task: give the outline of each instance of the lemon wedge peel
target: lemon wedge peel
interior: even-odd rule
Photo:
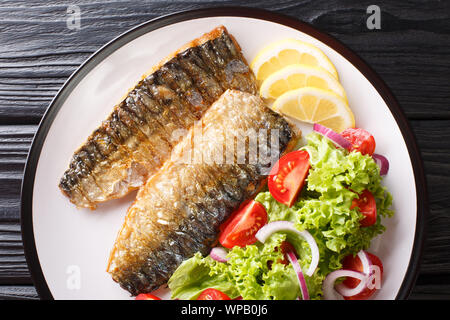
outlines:
[[[265,79],[260,88],[260,96],[266,99],[275,99],[290,90],[298,89],[302,87],[317,87],[317,88],[331,91],[340,96],[345,100],[347,100],[345,90],[338,80],[330,73],[326,70],[320,67],[311,66],[300,64],[292,64],[294,65],[289,65],[275,72]]]
[[[338,80],[338,74],[333,64],[323,52],[323,51],[311,44],[300,40],[288,38],[270,43],[270,44],[260,50],[250,65],[259,83],[266,79],[269,75],[285,66],[292,64],[304,64],[321,67],[329,72]]]
[[[353,113],[349,107],[347,101],[333,92],[313,87],[304,87],[297,89],[288,91],[277,98],[271,107],[274,111],[293,118],[297,120],[313,124],[318,123],[327,127],[339,133],[348,128],[355,126],[355,121]]]

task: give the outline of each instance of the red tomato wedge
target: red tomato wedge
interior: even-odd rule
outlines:
[[[258,230],[267,223],[268,219],[265,207],[257,201],[252,200],[243,203],[238,210],[233,213],[227,221],[219,228],[221,231],[219,237],[219,242],[225,247],[230,249],[236,246],[243,247],[247,245],[255,243],[257,240],[255,236]]]
[[[304,150],[298,150],[289,153],[280,158],[270,172],[268,180],[268,187],[271,194],[277,201],[291,207],[295,202],[304,184],[306,178],[310,169],[309,156],[308,152]]]
[[[364,155],[369,154],[367,155],[371,155],[374,153],[376,145],[374,137],[370,133],[363,129],[359,128],[348,128],[341,133],[342,136],[352,144],[352,146],[349,151],[355,150],[360,152]]]
[[[147,293],[145,294],[140,294],[136,296],[135,300],[161,300],[160,298],[154,295]]]
[[[197,300],[232,300],[226,294],[216,289],[212,288],[208,288],[203,291],[202,292],[198,297]]]
[[[358,256],[349,255],[344,258],[343,263],[343,269],[353,270],[354,271],[363,272],[363,267],[361,261]],[[365,300],[372,296],[376,290],[376,288],[369,289],[367,286],[362,292],[357,295],[352,296],[348,297],[344,297],[344,299],[349,300]],[[381,260],[377,256],[366,251],[366,253],[369,257],[372,264],[378,266],[380,270],[380,278],[382,278],[383,274],[383,266]],[[355,288],[359,284],[360,280],[353,278],[346,278],[343,282],[343,284],[350,288]],[[379,279],[381,283],[382,279]]]
[[[362,227],[368,227],[376,223],[377,217],[377,213],[376,202],[374,197],[371,192],[366,189],[360,194],[358,198],[353,199],[352,204],[350,208],[351,209],[358,207],[359,211],[365,216],[360,222]]]

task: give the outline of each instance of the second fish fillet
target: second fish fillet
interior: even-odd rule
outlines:
[[[133,295],[149,292],[166,283],[171,275],[181,263],[199,251],[206,255],[217,240],[219,227],[242,202],[254,196],[260,189],[272,165],[281,154],[291,149],[296,143],[298,135],[291,125],[283,118],[266,107],[258,96],[233,90],[227,90],[188,132],[174,150],[171,157],[157,173],[149,179],[139,191],[136,200],[129,209],[122,228],[117,238],[109,259],[108,270],[114,280]]]

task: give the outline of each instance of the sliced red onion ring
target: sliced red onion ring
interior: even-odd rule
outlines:
[[[362,273],[355,271],[342,269],[334,271],[327,275],[324,281],[322,287],[325,300],[342,300],[344,296],[351,296],[355,295],[359,293],[366,287],[368,276]],[[341,284],[336,285],[336,290],[334,284],[337,279],[343,277],[350,277],[355,278],[361,280],[357,287],[351,289]]]
[[[227,262],[229,259],[226,257],[228,253],[224,248],[220,247],[216,247],[211,250],[210,255],[211,258],[219,262]]]
[[[365,286],[359,287],[359,284],[357,287],[353,288],[349,288],[345,285],[343,283],[339,283],[341,284],[336,285],[336,290],[345,297],[347,297],[358,294],[365,288]],[[369,256],[364,250],[360,250],[357,255],[361,262],[363,269],[362,273],[369,277],[370,275],[371,266],[372,264]],[[366,281],[366,286],[367,284],[368,278]]]
[[[295,252],[290,251],[286,253],[288,258],[294,269],[297,275],[301,292],[302,298],[304,300],[308,300],[310,299],[307,286],[306,283],[301,267],[294,253]]]
[[[313,130],[329,139],[335,144],[345,149],[350,149],[351,145],[351,143],[341,135],[326,127],[319,124],[315,123],[313,127]]]
[[[306,275],[311,276],[313,275],[318,265],[319,261],[319,250],[316,242],[313,236],[306,230],[300,231],[296,229],[293,222],[285,221],[274,221],[263,226],[255,235],[256,239],[263,243],[270,237],[273,233],[286,231],[294,233],[302,238],[307,241],[311,251],[311,262],[309,267],[307,271],[306,270]]]
[[[369,256],[368,255],[364,250],[360,250],[357,255],[360,260],[362,264],[363,269],[363,273],[367,275],[370,275],[371,270],[370,268],[372,264],[372,263]]]
[[[389,170],[389,163],[387,159],[387,158],[382,155],[378,154],[373,154],[372,156],[376,163],[380,168],[380,175],[383,176],[387,174]]]

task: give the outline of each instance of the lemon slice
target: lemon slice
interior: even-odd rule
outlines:
[[[280,96],[272,105],[272,109],[277,112],[308,123],[318,123],[331,129],[339,133],[348,128],[355,126],[354,116],[346,100],[332,92],[325,90],[312,87],[305,87],[303,88],[288,91]]]
[[[288,65],[295,64],[302,64],[320,67],[328,71],[338,80],[338,75],[334,66],[325,54],[318,48],[308,43],[294,39],[285,39],[274,42],[265,47],[260,51],[252,62],[251,67],[256,76],[257,81],[260,83],[273,73]]]
[[[275,72],[265,79],[260,88],[260,95],[266,99],[276,99],[284,93],[290,90],[297,89],[303,87],[314,87],[325,90],[331,91],[345,99],[346,99],[346,94],[344,89],[336,78],[326,70],[319,67],[315,67],[306,65],[295,64],[287,66],[280,70]]]

